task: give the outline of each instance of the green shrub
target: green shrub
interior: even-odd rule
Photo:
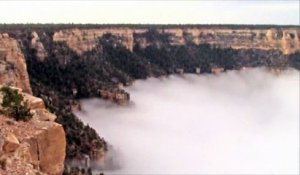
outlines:
[[[30,120],[32,118],[32,114],[30,112],[27,101],[24,101],[24,99],[22,95],[18,92],[18,90],[7,87],[3,86],[5,87],[0,88],[0,93],[3,96],[1,105],[0,112],[19,121],[19,120],[26,121]]]

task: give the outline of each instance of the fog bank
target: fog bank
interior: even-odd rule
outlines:
[[[157,79],[153,78],[137,81],[125,90],[130,92],[133,104],[127,107],[120,107],[98,99],[82,100],[83,111],[76,113],[83,121],[91,126],[113,146],[117,153],[114,157],[120,164],[120,169],[106,172],[106,173],[129,174],[227,174],[295,174],[299,172],[299,71],[289,70],[278,76],[269,73],[263,69],[250,69],[242,71],[231,71],[217,75],[195,75],[173,76],[163,79]]]

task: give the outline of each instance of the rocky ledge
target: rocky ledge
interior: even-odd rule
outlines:
[[[21,93],[28,104],[33,117],[28,121],[18,121],[3,114],[0,114],[0,175],[22,175],[27,174],[31,175],[40,174],[44,174],[55,175],[62,174],[64,167],[64,162],[66,151],[66,146],[65,133],[62,126],[54,121],[56,117],[55,115],[48,112],[45,108],[43,100],[25,93]]]

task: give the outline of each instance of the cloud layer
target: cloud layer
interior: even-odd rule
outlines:
[[[96,99],[91,99],[82,101],[84,111],[76,113],[80,118],[98,131],[114,148],[118,154],[113,157],[120,162],[120,169],[105,173],[144,174],[198,174],[202,173],[239,174],[281,174],[298,173],[299,165],[299,71],[289,70],[278,76],[272,74],[262,69],[252,69],[243,71],[232,71],[217,75],[195,75],[173,76],[163,79],[138,80],[128,90],[134,103],[128,107],[121,107]]]

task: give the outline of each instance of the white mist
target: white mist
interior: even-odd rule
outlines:
[[[252,69],[241,71],[231,71],[217,75],[197,75],[171,76],[163,80],[153,78],[137,81],[127,89],[131,95],[131,100],[135,103],[127,107],[120,107],[98,99],[82,100],[83,111],[75,113],[84,121],[92,127],[112,145],[118,154],[113,157],[120,163],[120,169],[109,171],[105,174],[113,173],[120,174],[295,174],[299,173],[299,72],[294,70],[288,70],[277,77],[263,69]]]

